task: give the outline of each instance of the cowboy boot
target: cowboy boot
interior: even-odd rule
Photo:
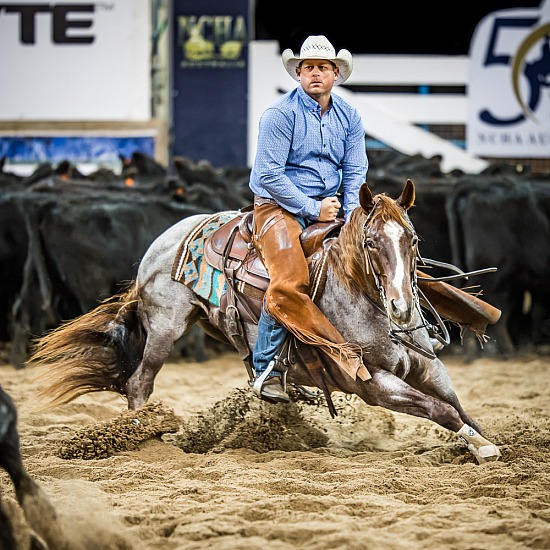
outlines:
[[[290,398],[286,390],[286,377],[287,369],[285,365],[276,358],[269,363],[267,368],[261,375],[257,377],[252,386],[254,393],[260,398],[273,403],[285,402],[286,403],[290,402]],[[275,370],[276,363],[278,367],[283,367],[284,371],[279,370]],[[274,372],[280,373],[280,375],[273,375]]]

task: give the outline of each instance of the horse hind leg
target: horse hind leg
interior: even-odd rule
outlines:
[[[136,370],[127,381],[124,389],[128,400],[128,410],[134,410],[145,404],[153,392],[154,388],[154,383],[156,376],[164,364],[175,342],[168,336],[163,336],[151,334],[147,338],[143,356]]]
[[[170,300],[162,304],[152,304],[145,299],[143,303],[148,305],[141,305],[138,311],[147,335],[142,357],[136,369],[127,381],[124,389],[128,400],[128,409],[134,410],[146,403],[153,392],[155,378],[167,359],[175,344],[195,323],[201,311],[192,301],[191,291],[181,285],[180,294],[171,296]]]

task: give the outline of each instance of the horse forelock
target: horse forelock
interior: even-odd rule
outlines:
[[[396,202],[388,196],[384,194],[380,194],[376,196],[375,203],[369,221],[369,225],[373,223],[376,219],[381,218],[384,223],[391,219],[397,222],[404,227],[408,229],[412,229],[410,221],[404,209]]]

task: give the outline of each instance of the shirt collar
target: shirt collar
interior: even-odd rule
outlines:
[[[301,86],[297,86],[298,93],[304,104],[307,109],[316,110],[314,111],[320,110],[321,107],[318,102],[313,99],[305,92]],[[332,95],[331,97],[329,109],[332,105]]]

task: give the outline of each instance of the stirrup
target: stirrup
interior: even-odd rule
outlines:
[[[263,385],[265,381],[273,371],[277,360],[273,359],[268,365],[266,369],[254,382],[252,387],[255,394],[259,397],[261,397],[261,390]],[[283,388],[285,392],[287,391],[286,386],[287,386],[286,381],[287,373],[286,369],[283,371],[275,371],[277,372],[281,372],[281,380]]]
[[[265,371],[253,382],[252,387],[253,391],[258,398],[262,399],[267,400],[271,402],[279,402],[265,397],[262,393],[262,389],[266,380],[267,380],[270,374],[275,370],[274,368],[277,362],[277,358],[269,363]],[[287,389],[287,385],[286,381],[287,375],[287,370],[285,367],[283,371],[275,371],[280,372],[281,376],[280,376],[282,388],[286,395]]]

